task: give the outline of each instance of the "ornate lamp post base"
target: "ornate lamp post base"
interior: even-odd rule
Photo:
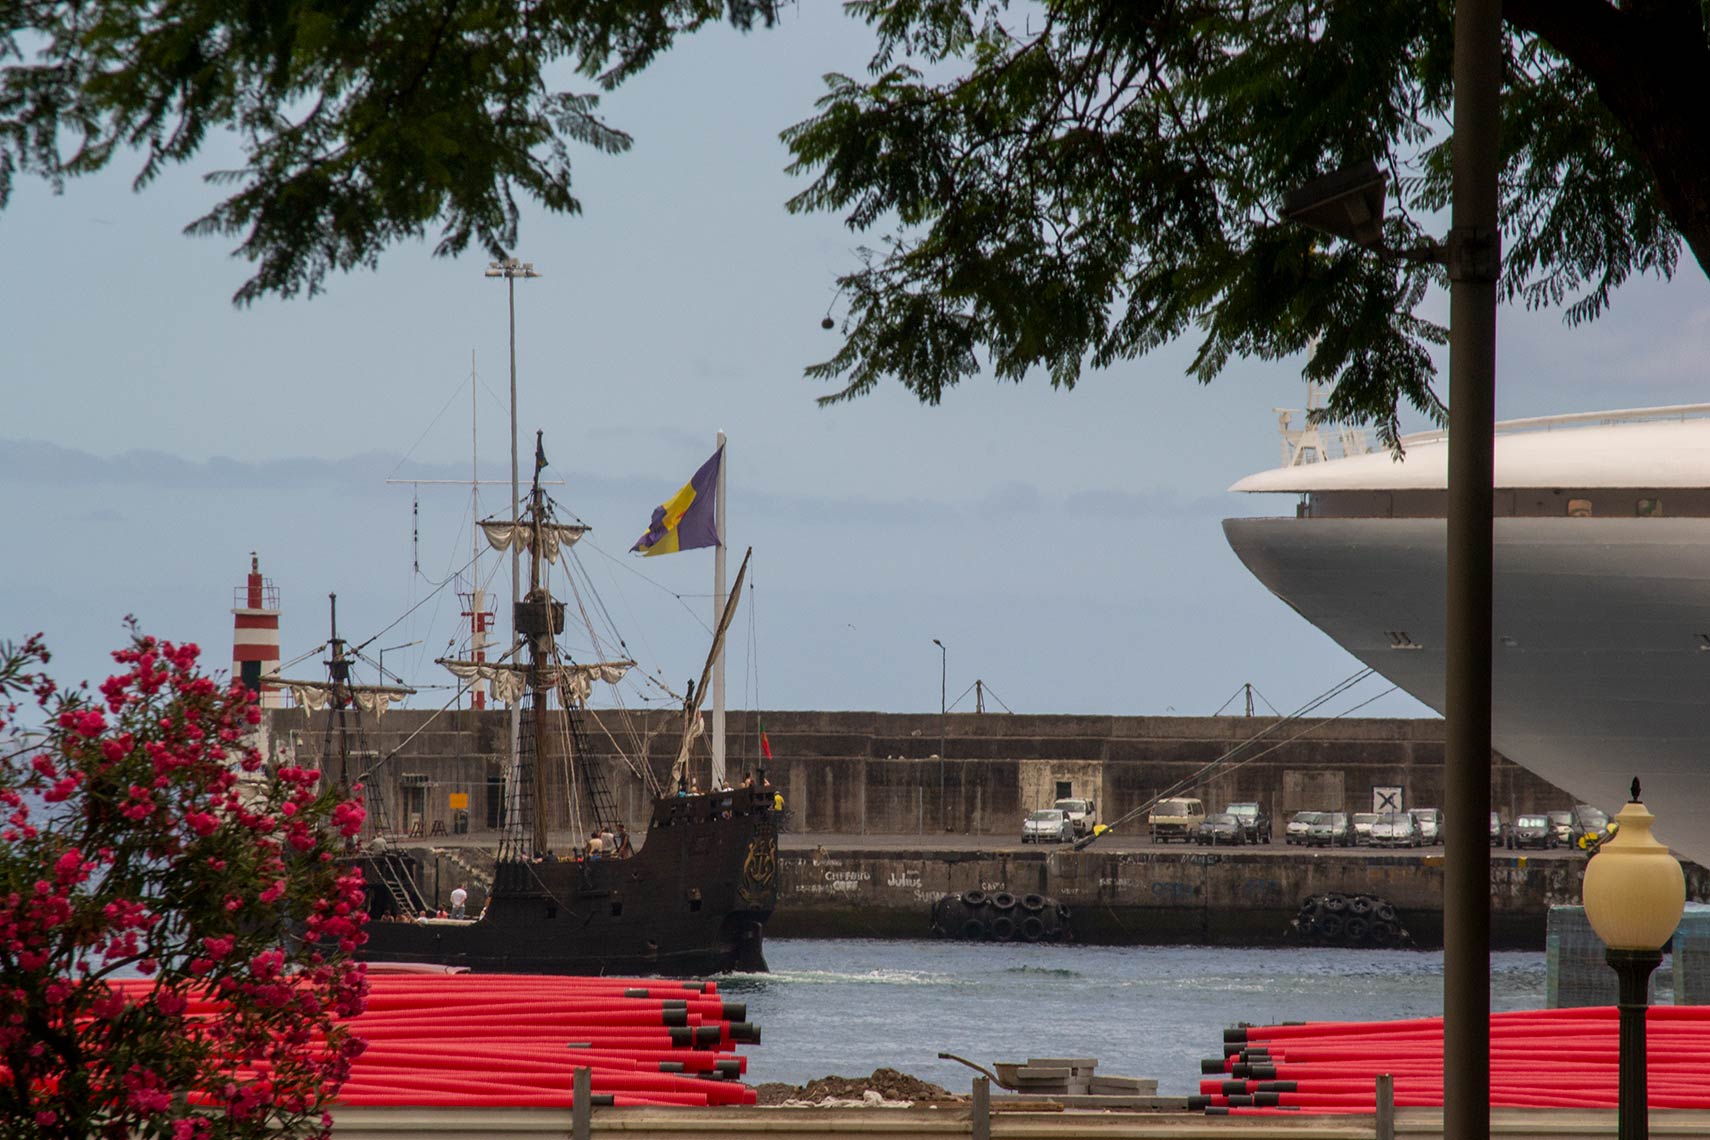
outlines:
[[[1608,948],[1605,959],[1618,976],[1619,1045],[1618,1078],[1618,1140],[1648,1140],[1648,1087],[1646,1041],[1646,1017],[1649,1001],[1649,979],[1662,960],[1661,951]]]

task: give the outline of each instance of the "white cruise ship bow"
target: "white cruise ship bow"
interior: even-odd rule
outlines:
[[[1499,425],[1495,460],[1493,706],[1495,748],[1583,801],[1613,810],[1636,775],[1660,817],[1658,835],[1686,857],[1710,866],[1710,404],[1522,420]],[[1407,437],[1404,460],[1365,448],[1354,432],[1331,442],[1310,426],[1294,431],[1284,413],[1285,465],[1240,480],[1231,491],[1298,495],[1296,516],[1225,520],[1225,535],[1248,569],[1281,599],[1363,662],[1436,710],[1444,707],[1446,432]]]

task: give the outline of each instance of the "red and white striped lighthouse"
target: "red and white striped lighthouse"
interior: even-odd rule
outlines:
[[[260,679],[267,674],[278,675],[280,661],[279,618],[280,612],[277,586],[260,574],[256,554],[252,551],[252,562],[246,585],[236,588],[234,600],[234,639],[232,676],[258,695],[262,707],[280,707],[283,703],[282,690],[274,685],[263,686]]]

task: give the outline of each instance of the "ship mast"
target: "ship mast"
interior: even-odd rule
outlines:
[[[349,753],[348,734],[344,729],[344,712],[350,702],[349,686],[351,665],[344,652],[345,642],[338,636],[336,614],[336,593],[329,593],[330,623],[330,659],[324,663],[328,670],[331,687],[331,701],[338,727],[340,777],[339,782],[341,789],[348,789],[350,785],[348,766]]]
[[[532,780],[532,793],[529,800],[531,818],[524,822],[531,831],[534,851],[544,853],[550,849],[545,810],[547,788],[544,746],[547,739],[547,694],[549,690],[545,666],[552,660],[555,636],[563,631],[563,605],[553,602],[548,591],[541,586],[542,537],[540,529],[544,508],[540,479],[543,455],[542,434],[537,431],[536,463],[529,501],[530,552],[529,591],[526,597],[527,613],[519,604],[514,617],[518,630],[529,638],[528,683],[532,733],[532,772],[523,777]]]

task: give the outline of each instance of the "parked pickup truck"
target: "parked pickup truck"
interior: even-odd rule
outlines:
[[[1207,815],[1202,799],[1188,797],[1176,797],[1159,800],[1153,807],[1148,818],[1151,838],[1155,842],[1167,842],[1172,839],[1179,839],[1185,842],[1193,842],[1199,825]]]
[[[1093,801],[1089,799],[1073,798],[1063,798],[1055,801],[1052,809],[1063,811],[1071,822],[1076,837],[1082,837],[1092,832],[1098,822],[1096,809]]]

